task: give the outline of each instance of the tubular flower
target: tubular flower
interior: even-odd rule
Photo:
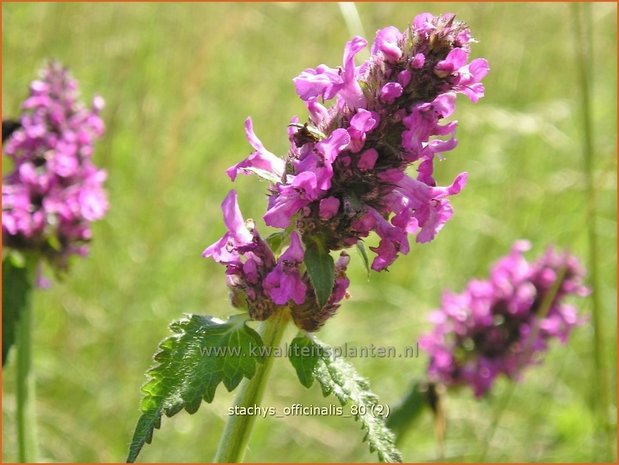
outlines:
[[[227,285],[231,290],[231,301],[234,306],[248,309],[253,319],[260,320],[267,319],[273,312],[277,306],[263,290],[263,282],[268,274],[275,268],[276,263],[274,255],[268,245],[263,241],[255,227],[253,220],[244,221],[239,207],[236,192],[231,190],[222,203],[222,209],[227,232],[215,243],[205,249],[202,255],[226,266]]]
[[[316,297],[308,275],[303,265],[304,257],[304,249],[297,231],[291,233],[289,246],[277,259],[268,244],[260,236],[252,219],[245,221],[240,210],[236,192],[231,190],[222,203],[222,212],[227,230],[221,238],[204,250],[202,255],[226,266],[227,285],[231,291],[231,301],[235,307],[247,309],[252,318],[259,321],[269,318],[278,309],[289,307],[294,320],[300,328],[310,331],[315,331],[331,316],[335,313],[341,301],[346,297],[349,281],[345,273],[350,258],[344,251],[335,265],[335,280],[332,294],[323,309],[316,310]]]
[[[466,173],[460,173],[449,188],[437,187],[433,176],[435,156],[455,148],[456,121],[444,122],[455,110],[456,94],[463,93],[475,103],[485,94],[482,80],[489,70],[485,59],[475,59],[469,62],[470,44],[474,42],[466,25],[455,20],[453,15],[433,16],[425,13],[415,18],[410,28],[403,32],[392,26],[379,30],[372,45],[370,58],[359,66],[355,66],[355,55],[368,44],[358,36],[346,43],[342,67],[334,68],[323,65],[305,70],[293,80],[298,96],[305,101],[310,116],[308,123],[300,124],[294,117],[289,130],[290,149],[283,166],[259,144],[253,132],[248,132],[248,140],[257,151],[229,171],[233,179],[239,170],[268,170],[277,180],[271,188],[269,206],[263,220],[270,226],[284,228],[291,226],[305,236],[320,236],[329,250],[348,248],[374,231],[382,238],[371,267],[377,271],[387,268],[398,256],[409,252],[408,234],[414,234],[419,243],[431,241],[454,213],[447,197],[457,194],[466,185]],[[417,170],[416,176],[410,177],[404,172],[412,164]],[[333,100],[331,107],[324,107],[324,101]]]
[[[274,303],[282,305],[291,300],[298,305],[303,304],[306,296],[307,286],[301,278],[299,267],[303,262],[304,256],[304,252],[298,233],[292,232],[290,246],[279,258],[276,267],[266,278],[263,285],[264,289],[272,299]]]
[[[23,111],[19,123],[15,124],[4,145],[4,154],[12,159],[15,169],[3,178],[2,196],[3,212],[2,217],[3,245],[16,249],[35,251],[42,254],[60,269],[68,267],[68,257],[73,254],[85,255],[88,251],[87,244],[91,239],[90,223],[103,217],[109,207],[103,185],[107,174],[92,163],[94,143],[104,132],[104,124],[99,115],[104,103],[101,97],[95,97],[90,108],[86,108],[79,100],[78,85],[66,68],[53,61],[42,71],[40,80],[33,81],[30,86],[30,95],[22,105]]]
[[[534,263],[527,262],[522,253],[530,248],[526,241],[519,241],[513,247],[511,253],[497,262],[492,269],[488,281],[472,280],[461,294],[444,293],[442,305],[430,318],[435,325],[433,330],[421,338],[420,345],[430,356],[428,375],[431,381],[444,383],[448,386],[469,385],[478,397],[486,393],[491,387],[495,379],[502,374],[511,379],[518,379],[525,366],[539,362],[541,353],[547,350],[550,340],[558,339],[565,344],[572,329],[582,322],[573,306],[564,302],[569,295],[584,296],[589,293],[582,283],[585,271],[575,257],[550,249]]]

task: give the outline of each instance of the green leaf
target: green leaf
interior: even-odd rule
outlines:
[[[3,262],[6,260],[10,260],[11,264],[16,267],[21,268],[26,267],[29,260],[23,253],[18,250],[11,249],[7,247],[2,250],[3,255],[2,256]],[[31,259],[32,262],[32,256]]]
[[[320,308],[325,306],[333,290],[335,281],[334,262],[327,249],[317,237],[310,237],[305,239],[305,256],[304,260],[310,279],[315,291],[317,302]]]
[[[197,411],[202,401],[212,402],[217,387],[222,381],[229,392],[237,387],[243,377],[250,379],[254,376],[256,369],[256,361],[262,363],[265,357],[262,339],[258,333],[246,325],[248,316],[244,314],[231,316],[226,322],[208,316],[190,315],[169,325],[173,335],[163,340],[159,345],[159,349],[154,356],[155,365],[147,371],[148,382],[141,388],[144,395],[141,404],[142,415],[138,421],[130,447],[127,462],[134,462],[143,446],[151,443],[154,429],[159,428],[162,414],[170,417],[184,409],[191,414]]]
[[[401,455],[395,445],[395,436],[386,426],[383,417],[375,414],[382,410],[378,397],[370,391],[368,381],[357,373],[353,366],[342,359],[333,357],[333,351],[331,347],[313,338],[300,334],[290,343],[289,358],[296,371],[300,381],[304,386],[309,388],[316,379],[320,383],[324,397],[334,394],[343,405],[350,403],[356,406],[357,414],[354,418],[361,422],[362,428],[367,432],[363,440],[368,442],[371,452],[376,451],[380,461],[392,463],[402,461]]]
[[[292,341],[289,347],[289,358],[295,369],[298,377],[301,384],[307,388],[311,387],[314,381],[314,371],[323,354],[322,346],[316,344],[310,339],[300,334]]]
[[[2,367],[6,363],[9,352],[15,341],[15,337],[17,326],[22,310],[29,304],[32,287],[32,278],[28,268],[25,263],[18,267],[10,255],[2,262],[2,278],[3,282],[2,289]]]
[[[365,246],[364,242],[360,240],[356,244],[357,250],[363,261],[367,274],[367,275],[369,279],[371,269],[370,264],[369,258]]]
[[[285,230],[283,231],[276,232],[270,235],[265,239],[267,243],[275,255],[277,254],[281,248],[283,243],[289,233]]]
[[[63,247],[58,237],[58,236],[51,234],[47,239],[47,245],[52,249],[55,251],[61,251]]]
[[[134,462],[143,446],[145,443],[150,444],[152,441],[154,429],[159,429],[161,424],[161,409],[153,409],[141,415],[136,426],[132,442],[131,441],[127,462]]]

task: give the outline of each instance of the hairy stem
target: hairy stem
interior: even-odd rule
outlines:
[[[260,405],[274,358],[274,349],[279,346],[289,320],[289,315],[287,309],[262,322],[258,330],[263,340],[264,345],[269,348],[266,359],[257,368],[255,375],[251,380],[244,379],[241,384],[234,405],[238,407],[248,407],[256,405]],[[243,461],[248,441],[251,434],[256,417],[255,415],[230,415],[221,437],[214,460],[215,463],[239,463]]]
[[[18,461],[22,463],[37,462],[38,449],[36,427],[35,396],[35,379],[32,364],[32,334],[33,320],[30,299],[28,301],[22,310],[17,328],[16,347],[17,351],[16,376],[16,416],[18,451]]]

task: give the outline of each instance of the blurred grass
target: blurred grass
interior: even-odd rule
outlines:
[[[588,199],[587,203],[588,265],[592,289],[598,289],[600,285],[598,262],[599,249],[597,243],[596,189],[594,175],[595,141],[591,111],[591,80],[589,70],[594,66],[592,60],[592,17],[590,5],[574,3],[571,7],[574,27],[576,31],[575,37],[575,48],[577,52],[575,58],[580,84],[581,108],[580,106],[583,156],[583,168],[585,176],[586,193]],[[592,339],[595,369],[595,389],[592,394],[596,398],[592,405],[598,410],[596,433],[601,442],[605,443],[605,451],[601,456],[611,456],[615,437],[611,424],[608,420],[607,406],[610,402],[608,371],[606,360],[603,353],[606,344],[605,329],[603,322],[604,317],[599,293],[594,291],[591,295],[591,321],[593,332]]]
[[[111,209],[107,219],[96,224],[90,258],[76,261],[69,279],[35,295],[35,347],[42,454],[47,461],[123,461],[138,414],[139,388],[157,342],[167,334],[166,325],[186,311],[224,316],[230,312],[222,267],[202,259],[199,253],[224,231],[218,206],[229,188],[237,189],[245,216],[259,218],[265,207],[264,183],[244,176],[231,186],[223,170],[250,152],[243,135],[243,119],[251,114],[258,135],[275,154],[286,150],[285,128],[291,115],[305,116],[290,79],[307,67],[323,63],[338,65],[348,33],[337,4],[3,4],[3,116],[16,115],[28,83],[47,57],[55,57],[70,66],[88,99],[97,91],[106,99],[107,134],[97,147],[96,159],[108,170]],[[357,7],[366,32],[391,24],[403,28],[417,13],[452,11],[469,23],[478,42],[472,53],[489,59],[492,71],[486,79],[487,97],[475,106],[459,98],[459,145],[438,167],[438,182],[446,184],[461,170],[470,172],[468,188],[453,202],[456,215],[431,245],[414,245],[410,254],[367,282],[358,259],[352,264],[352,297],[319,336],[331,344],[411,345],[427,326],[426,317],[446,287],[458,291],[471,276],[484,276],[492,262],[518,238],[531,239],[535,255],[552,242],[585,258],[587,252],[585,179],[583,175],[577,98],[578,90],[569,7],[561,4],[361,4]],[[591,461],[595,456],[595,415],[591,409],[594,369],[590,324],[577,330],[567,346],[555,346],[542,365],[526,372],[500,422],[486,458],[492,461]],[[605,352],[613,396],[608,415],[616,420],[616,4],[593,4],[593,117],[597,149],[593,170],[596,183],[600,283],[599,294],[608,340]],[[354,422],[338,417],[258,418],[247,461],[373,461]],[[165,422],[140,459],[151,462],[209,461],[213,455],[233,396],[222,389],[213,405],[204,405],[196,415],[180,414]],[[475,460],[507,384],[500,381],[492,397],[479,403],[468,392],[454,393],[449,398],[445,461]],[[395,403],[409,383],[425,371],[424,355],[418,359],[357,359],[353,361],[384,402]],[[294,403],[328,405],[318,390],[301,387],[286,359],[276,361],[264,403],[281,408]],[[3,374],[3,462],[15,460],[13,363]],[[407,461],[432,461],[437,459],[430,418],[425,418],[402,447]],[[590,300],[577,302],[583,313],[590,313]]]

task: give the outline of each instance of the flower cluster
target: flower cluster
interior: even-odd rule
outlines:
[[[525,366],[538,362],[540,353],[547,350],[549,341],[556,338],[565,343],[572,329],[581,322],[574,307],[563,302],[569,295],[584,296],[589,292],[583,285],[584,270],[575,257],[550,249],[534,263],[527,262],[522,253],[529,249],[527,241],[519,241],[513,247],[511,253],[495,263],[488,281],[472,280],[462,294],[445,293],[441,308],[430,317],[435,325],[432,331],[421,338],[420,345],[430,356],[428,374],[431,381],[444,383],[448,386],[470,385],[476,396],[481,396],[489,390],[497,376],[502,374],[516,380]]]
[[[79,102],[78,86],[67,70],[56,62],[50,62],[41,74],[41,78],[31,83],[29,96],[22,105],[23,112],[19,124],[14,126],[4,146],[4,153],[14,162],[14,170],[3,178],[2,195],[2,213],[3,245],[16,249],[40,252],[60,269],[68,267],[68,257],[73,254],[83,255],[87,253],[87,244],[91,238],[90,222],[102,218],[108,207],[103,185],[107,174],[92,163],[93,143],[103,134],[104,126],[99,114],[103,106],[103,99],[95,96],[91,108],[86,108]]]
[[[290,244],[277,260],[268,244],[261,238],[252,220],[244,220],[239,208],[236,191],[232,190],[223,201],[222,208],[225,224],[228,230],[220,240],[205,249],[202,255],[226,266],[227,285],[231,290],[231,299],[234,306],[248,309],[250,316],[254,319],[260,321],[267,319],[279,308],[288,307],[297,326],[308,331],[315,331],[335,312],[346,295],[349,282],[345,274],[349,256],[343,251],[335,266],[336,276],[334,290],[327,303],[319,312],[315,311],[316,298],[307,273],[302,271],[302,265],[304,261],[304,250],[298,233],[293,231],[290,236]]]
[[[263,217],[267,225],[280,228],[292,226],[304,236],[319,237],[330,251],[350,247],[374,231],[381,238],[372,267],[376,272],[387,268],[399,254],[409,252],[408,234],[416,234],[417,242],[430,242],[452,215],[452,208],[447,198],[460,192],[466,182],[466,173],[460,173],[448,187],[438,187],[433,177],[435,159],[442,153],[454,148],[457,122],[442,123],[455,112],[456,93],[465,93],[474,103],[483,96],[484,88],[480,81],[489,72],[486,60],[477,58],[468,63],[469,46],[473,41],[467,27],[450,15],[435,17],[426,13],[416,17],[408,30],[401,32],[393,26],[377,31],[370,58],[360,66],[355,66],[355,55],[367,45],[366,39],[357,36],[346,44],[342,66],[335,69],[322,64],[314,69],[307,69],[294,79],[297,94],[305,101],[310,117],[308,123],[301,124],[294,117],[289,128],[290,149],[285,161],[266,150],[254,133],[249,119],[246,124],[247,136],[255,151],[245,160],[229,169],[228,174],[234,180],[239,173],[266,173],[278,181],[272,186],[268,210]],[[412,164],[416,164],[417,176],[409,177],[404,171]],[[335,102],[328,108],[322,104],[332,98]]]
[[[205,255],[225,264],[234,302],[248,302],[250,315],[266,319],[277,305],[289,305],[299,327],[310,330],[320,327],[333,313],[346,293],[348,282],[345,272],[349,257],[343,252],[335,266],[332,294],[324,306],[317,305],[313,289],[304,269],[304,244],[318,244],[326,253],[354,246],[374,231],[380,238],[379,246],[371,248],[376,254],[371,266],[376,271],[384,270],[409,249],[408,234],[415,234],[417,242],[430,242],[454,213],[447,197],[459,193],[466,183],[466,173],[459,174],[448,187],[437,186],[433,176],[435,159],[455,147],[457,121],[445,122],[455,111],[456,94],[463,93],[475,102],[485,94],[481,79],[489,72],[485,59],[468,61],[472,39],[467,26],[450,15],[436,17],[426,13],[417,16],[405,33],[391,26],[378,31],[368,60],[357,67],[354,56],[368,44],[365,39],[356,36],[346,44],[342,66],[337,68],[321,65],[303,72],[293,80],[298,95],[305,102],[310,120],[302,125],[295,116],[288,128],[289,149],[285,160],[268,151],[256,135],[250,117],[245,122],[246,137],[254,150],[246,159],[228,169],[227,174],[234,181],[239,174],[256,174],[270,181],[268,208],[263,217],[266,224],[292,234],[289,247],[276,262],[273,254],[251,226],[241,226],[240,213],[232,215],[232,196],[223,205],[229,232],[217,243],[207,249]],[[407,176],[406,169],[413,164],[417,172],[414,177]]]

